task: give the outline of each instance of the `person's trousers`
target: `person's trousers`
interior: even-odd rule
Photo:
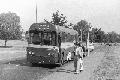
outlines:
[[[83,61],[84,60],[80,59],[80,69],[78,70],[83,70]]]
[[[74,59],[74,67],[76,72],[79,72],[79,70],[83,70],[83,60],[81,58],[77,59],[78,58]]]

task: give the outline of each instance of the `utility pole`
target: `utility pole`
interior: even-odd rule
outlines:
[[[88,36],[87,43],[88,53],[88,57],[90,53],[89,46],[89,32],[88,30]]]
[[[37,22],[37,2],[36,4],[36,24]]]
[[[89,43],[89,34],[90,22],[88,28],[88,34],[87,43],[88,53],[88,57],[90,54]]]
[[[80,29],[81,33],[81,43],[82,41],[82,28]]]

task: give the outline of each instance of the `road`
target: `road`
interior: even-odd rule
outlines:
[[[104,55],[108,49],[107,48],[109,47],[102,46],[98,48],[97,49],[90,53],[89,58],[88,56],[84,58],[83,64],[84,68],[84,71],[80,72],[82,73],[76,74],[74,73],[74,69],[73,65],[74,67],[73,63],[69,64],[69,66],[66,66],[59,69],[52,74],[42,79],[37,79],[40,80],[57,80],[55,79],[60,80],[89,80],[92,75],[92,74],[94,70],[100,63]]]
[[[21,58],[13,59],[5,59],[4,57],[4,60],[0,61],[0,80],[35,80],[40,79],[46,76],[51,74],[55,71],[60,68],[61,67],[59,67],[56,65],[42,65],[36,64],[33,66],[32,66],[27,62],[26,57],[19,57]],[[68,65],[68,63],[64,65],[63,66],[63,67]],[[12,61],[9,61],[10,60]]]
[[[9,59],[3,59],[5,60],[0,61],[0,80],[38,80],[46,77],[47,76],[48,76],[56,72],[56,71],[61,69],[62,68],[69,66],[70,64],[74,64],[72,62],[68,63],[61,67],[57,67],[56,65],[48,66],[50,65],[37,65],[37,64],[33,66],[32,66],[26,61],[26,57],[24,56],[19,57],[21,58],[13,59],[12,61],[8,61],[12,59],[10,59],[12,57],[9,57]],[[98,48],[94,51],[98,50],[100,49]],[[93,50],[93,52],[91,54],[94,52]],[[25,53],[24,54],[25,56]]]
[[[29,63],[27,63],[26,58],[23,58],[23,59],[11,61],[3,63],[0,64],[0,80],[36,80],[38,76],[40,78],[41,76],[41,78],[52,73],[52,72],[49,71],[51,70],[55,70],[58,68],[54,66],[42,65],[37,65],[37,64],[33,66],[29,65]]]

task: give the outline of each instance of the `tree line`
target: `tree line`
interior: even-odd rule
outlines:
[[[80,39],[81,39],[80,34],[81,36],[81,30],[82,32],[82,40],[85,41],[87,40],[88,32],[89,30],[90,35],[90,40],[91,42],[104,43],[109,43],[120,42],[120,34],[117,33],[113,31],[111,32],[106,33],[100,28],[93,28],[91,24],[92,23],[90,23],[85,20],[81,20],[76,23],[77,24],[69,23],[68,25],[68,21],[66,15],[65,17],[63,13],[62,15],[59,11],[56,11],[56,12],[52,14],[52,16],[51,21],[48,21],[52,24],[56,25],[60,25],[61,27],[64,26],[67,28],[72,28],[78,32],[79,34]],[[1,13],[0,16],[0,38],[1,40],[5,40],[5,47],[7,42],[9,40],[20,40],[22,37],[23,30],[21,25],[20,24],[20,16],[19,16],[15,13],[7,12],[9,13]],[[93,30],[90,31],[90,29],[91,29]]]
[[[87,20],[81,20],[75,24],[69,23],[71,24],[67,24],[67,22],[68,22],[66,18],[68,18],[62,14],[61,15],[59,11],[56,11],[54,14],[53,12],[52,19],[50,22],[55,25],[65,26],[67,28],[71,28],[71,27],[79,33],[80,41],[81,39],[81,33],[82,35],[82,39],[85,43],[86,42],[88,35],[88,31],[90,34],[90,42],[103,43],[111,43],[120,42],[120,34],[119,34],[114,31],[109,32],[105,33],[101,28],[96,28],[92,27],[92,24],[91,23],[86,21]]]

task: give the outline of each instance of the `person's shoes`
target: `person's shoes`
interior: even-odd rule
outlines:
[[[75,72],[75,74],[79,74],[79,72]]]
[[[81,73],[83,70],[80,70]]]
[[[73,72],[76,72],[76,70],[73,70]]]

